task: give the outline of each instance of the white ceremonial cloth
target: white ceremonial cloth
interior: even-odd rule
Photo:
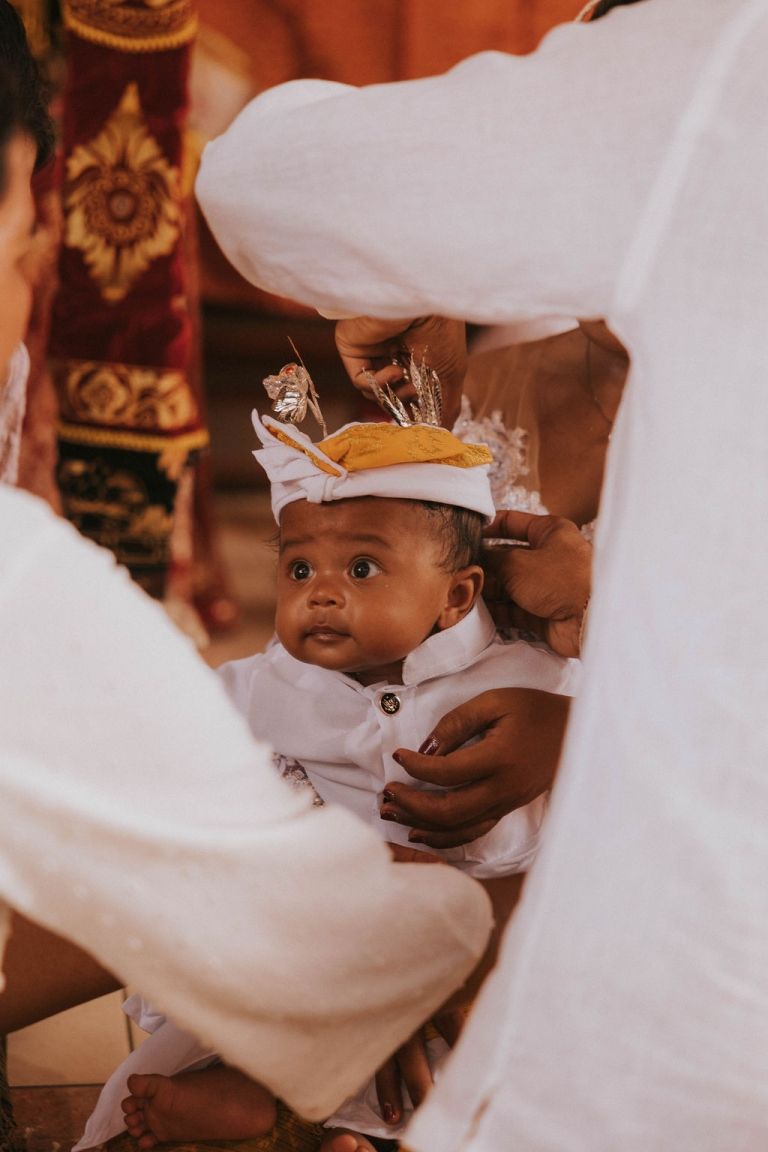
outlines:
[[[768,1],[762,0],[644,0],[590,24],[558,28],[531,57],[482,54],[439,78],[352,91],[282,115],[276,95],[251,106],[206,154],[198,188],[216,236],[252,281],[313,305],[359,315],[414,316],[435,312],[492,324],[544,314],[605,317],[632,353],[632,372],[611,444],[596,544],[594,590],[585,672],[548,818],[548,830],[499,965],[448,1067],[405,1139],[418,1152],[512,1148],[524,1152],[751,1152],[768,1147],[768,658],[768,389],[765,382],[768,299]]]
[[[276,641],[263,653],[222,665],[218,671],[238,711],[246,717],[255,737],[268,741],[277,752],[280,764],[300,762],[323,801],[347,808],[389,842],[408,844],[408,828],[379,819],[378,806],[384,785],[391,780],[414,781],[390,756],[399,747],[418,747],[434,725],[447,711],[487,689],[521,686],[562,693],[576,692],[579,662],[559,658],[543,646],[499,637],[482,601],[458,624],[429,638],[405,659],[402,685],[362,686],[343,674],[298,662]],[[136,1071],[169,1075],[207,1065],[217,1054],[159,1015],[143,997],[135,996],[126,1001],[125,1010],[150,1036],[110,1076],[73,1152],[98,1146],[125,1129],[121,1103],[128,1093],[127,1078]],[[542,797],[502,819],[491,832],[469,844],[454,849],[430,850],[476,878],[498,877],[527,869],[538,847],[546,799]],[[398,1135],[400,1130],[384,1124],[379,1112],[374,1080],[345,1102],[329,1122],[386,1138]],[[447,1047],[440,1037],[429,1048],[436,1061],[444,1055]],[[397,698],[398,711],[391,714],[381,709],[382,698]],[[306,960],[306,979],[313,979],[311,957]]]
[[[314,809],[308,796],[292,791],[275,773],[268,748],[255,742],[214,673],[203,665],[188,642],[114,563],[110,554],[87,542],[36,498],[0,485],[0,953],[7,937],[11,907],[86,948],[124,980],[136,983],[163,1010],[311,1118],[326,1116],[464,979],[483,947],[491,924],[488,903],[481,889],[455,870],[393,864],[381,840],[339,808]],[[339,945],[353,933],[355,948]]]
[[[408,845],[409,828],[380,818],[381,793],[389,782],[417,783],[391,756],[399,748],[418,749],[438,721],[450,710],[489,689],[518,686],[571,695],[577,691],[579,662],[560,658],[542,645],[533,645],[517,637],[505,641],[498,633],[482,600],[457,624],[425,639],[404,661],[401,686],[383,682],[365,687],[344,674],[297,661],[276,641],[263,653],[222,665],[219,671],[235,705],[248,720],[254,735],[269,742],[286,761],[298,761],[324,801],[346,807],[390,842]],[[547,801],[543,795],[502,819],[490,832],[468,844],[435,853],[478,879],[526,871],[537,852]]]

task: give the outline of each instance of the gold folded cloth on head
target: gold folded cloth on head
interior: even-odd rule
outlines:
[[[318,469],[330,475],[342,475],[328,463],[333,460],[349,473],[401,464],[433,463],[466,469],[492,463],[492,456],[487,446],[464,443],[446,429],[423,424],[401,427],[393,424],[377,423],[362,423],[344,428],[314,445],[327,459],[313,453],[307,443],[294,437],[287,426],[270,425],[271,433],[282,442],[308,456]]]

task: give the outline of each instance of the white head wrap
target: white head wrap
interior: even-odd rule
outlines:
[[[488,476],[490,455],[484,447],[464,444],[445,429],[419,424],[404,429],[388,424],[350,423],[318,445],[293,426],[281,423],[253,411],[253,424],[263,447],[253,453],[266,472],[271,484],[272,511],[278,524],[282,509],[289,503],[301,499],[317,503],[367,496],[422,500],[452,505],[480,512],[489,523],[495,514]],[[390,464],[392,443],[402,446],[408,462]],[[373,442],[377,439],[386,440],[385,450],[380,452]]]

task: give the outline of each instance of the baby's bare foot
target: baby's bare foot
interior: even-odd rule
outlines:
[[[319,1152],[376,1152],[375,1148],[364,1135],[345,1128],[333,1128],[327,1130],[320,1147]]]
[[[170,1077],[153,1074],[136,1074],[128,1078],[129,1096],[122,1103],[126,1127],[143,1151],[147,1152],[160,1142],[175,1141],[248,1139],[263,1135],[274,1125],[276,1114],[274,1099],[270,1092],[237,1070],[221,1063],[198,1071],[183,1073]]]

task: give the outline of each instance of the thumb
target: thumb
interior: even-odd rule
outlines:
[[[498,717],[499,711],[494,700],[495,694],[492,690],[478,696],[458,706],[445,714],[435,726],[418,751],[426,755],[445,755],[464,745],[469,739],[485,730]]]
[[[496,537],[526,541],[534,547],[540,546],[561,518],[548,515],[542,515],[512,510],[505,510],[498,513],[494,520],[484,531],[485,537]]]

